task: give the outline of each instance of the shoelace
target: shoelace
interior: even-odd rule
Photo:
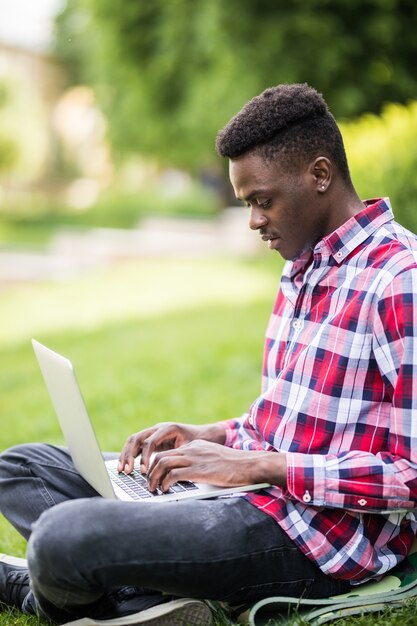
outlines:
[[[6,581],[6,604],[20,608],[21,608],[23,602],[30,589],[29,575],[27,570],[22,571],[16,570],[8,573]]]

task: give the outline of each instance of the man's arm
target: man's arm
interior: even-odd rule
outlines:
[[[209,483],[221,486],[239,486],[247,484],[267,483],[286,487],[286,454],[261,450],[250,450],[234,449],[225,445],[228,429],[233,424],[238,427],[240,420],[232,420],[229,422],[223,422],[199,426],[176,423],[161,423],[132,435],[127,440],[119,458],[118,469],[130,474],[133,470],[135,458],[141,454],[141,471],[148,474],[150,490],[154,490],[158,487],[166,492],[172,484],[181,480],[189,480]],[[150,459],[153,452],[157,452],[151,464]]]
[[[154,490],[158,487],[166,491],[176,482],[186,480],[208,483],[223,487],[263,483],[285,486],[286,480],[286,455],[281,453],[255,450],[256,451],[239,450],[207,441],[195,440],[176,449],[156,454],[155,458],[148,471],[149,489]]]

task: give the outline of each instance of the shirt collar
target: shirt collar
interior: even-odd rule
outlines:
[[[321,240],[316,246],[314,250],[314,256],[319,255],[323,257],[333,257],[336,264],[340,265],[345,259],[350,254],[381,226],[394,218],[389,198],[388,197],[364,201],[364,209],[351,218],[330,234]]]
[[[328,263],[332,257],[332,264],[340,265],[348,255],[360,245],[382,225],[394,219],[390,201],[388,197],[364,201],[364,209],[344,223],[337,229],[317,243],[313,251],[314,260],[316,260],[321,264],[325,259]],[[312,258],[312,252],[304,252],[297,260],[285,264],[283,275],[293,279],[300,271],[304,274]]]

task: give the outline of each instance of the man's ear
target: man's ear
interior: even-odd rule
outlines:
[[[311,173],[313,177],[316,188],[318,193],[324,193],[328,188],[331,182],[332,178],[333,171],[331,162],[328,158],[323,156],[319,156],[311,163],[310,168]]]

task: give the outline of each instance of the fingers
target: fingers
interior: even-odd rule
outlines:
[[[148,470],[151,456],[155,450],[163,446],[165,440],[167,435],[164,431],[158,430],[144,440],[142,446],[141,459],[140,471],[145,474]]]
[[[148,472],[148,487],[152,492],[158,488],[164,492],[168,491],[170,487],[179,481],[192,480],[190,464],[187,458],[183,455],[174,451],[171,453],[164,453],[164,455],[157,454]]]
[[[217,453],[213,458],[212,454],[223,448],[223,446],[197,440],[192,442],[187,443],[175,449],[156,454],[150,467],[147,476],[149,489],[153,491],[158,488],[165,492],[174,484],[179,481],[194,481],[199,480],[203,482],[211,482],[213,471],[212,469],[216,464],[212,461],[217,459]]]
[[[142,451],[143,443],[147,438],[156,429],[152,428],[130,435],[126,441],[120,455],[117,470],[129,474],[133,471],[135,459]]]
[[[133,471],[135,459],[141,453],[141,472],[146,473],[149,467],[150,459],[154,451],[161,450],[168,450],[176,447],[183,442],[184,437],[181,433],[181,425],[170,423],[160,423],[151,428],[139,432],[130,436],[127,440],[119,457],[118,472],[124,471],[128,474]]]

